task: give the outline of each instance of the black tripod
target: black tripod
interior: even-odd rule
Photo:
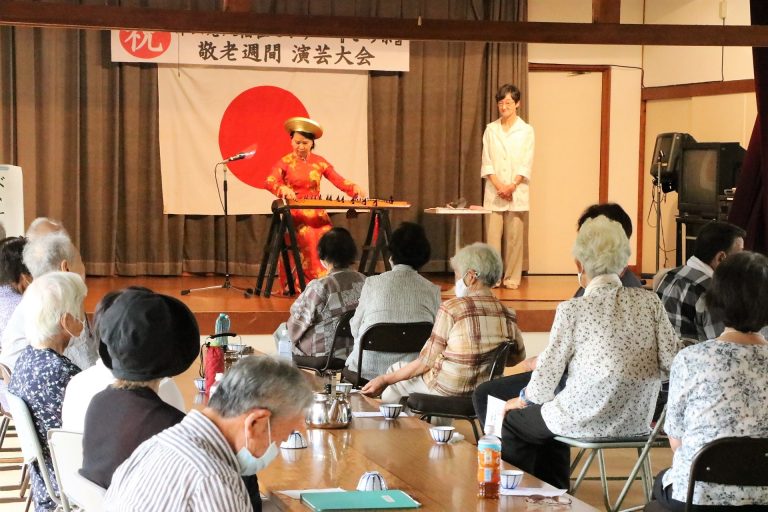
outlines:
[[[253,289],[249,288],[244,288],[236,286],[231,283],[231,277],[229,271],[229,248],[228,225],[228,193],[227,170],[226,162],[221,162],[215,165],[214,173],[215,175],[218,165],[224,164],[223,179],[223,203],[225,230],[225,274],[224,281],[221,285],[217,285],[205,287],[188,289],[181,290],[181,295],[187,295],[192,292],[215,289],[231,289],[243,292],[246,298],[250,297],[253,293]]]

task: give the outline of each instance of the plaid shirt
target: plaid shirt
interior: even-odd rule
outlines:
[[[441,395],[452,396],[469,396],[478,384],[488,379],[494,351],[502,341],[509,340],[515,343],[508,357],[508,363],[516,363],[525,359],[525,349],[521,332],[516,323],[516,315],[514,311],[507,308],[493,295],[473,295],[465,297],[450,299],[442,304],[436,317],[432,333],[419,355],[420,359],[429,369],[423,376],[424,381],[430,389]]]
[[[356,309],[365,278],[364,274],[351,270],[345,269],[332,271],[324,277],[312,280],[290,308],[291,315],[287,322],[288,335],[293,343],[293,353],[302,356],[325,356],[331,345],[340,316],[345,312]],[[346,346],[337,348],[337,357],[346,358],[352,347],[353,341],[350,337]]]
[[[663,278],[656,291],[660,297],[671,323],[681,339],[691,341],[695,343],[716,338],[723,332],[724,327],[721,322],[713,318],[704,303],[703,295],[711,283],[711,277],[700,270],[686,264],[680,267],[670,270]]]

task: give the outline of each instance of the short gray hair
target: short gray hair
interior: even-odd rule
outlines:
[[[68,235],[68,233],[61,222],[47,217],[38,217],[31,222],[26,232],[26,238],[31,240],[40,236],[45,236],[49,234],[60,232]]]
[[[58,271],[45,274],[39,278],[35,278],[25,292],[25,313],[27,322],[25,326],[25,334],[28,341],[34,344],[41,344],[57,335],[61,332],[60,320],[66,314],[78,319],[83,319],[83,302],[88,290],[81,277],[75,273]]]
[[[621,224],[602,215],[595,218],[586,220],[578,232],[573,248],[572,254],[584,267],[587,274],[591,277],[607,274],[619,274],[627,265],[631,252],[629,241]]]
[[[63,261],[73,262],[77,256],[77,251],[68,236],[62,232],[57,232],[30,239],[23,249],[23,261],[30,272],[31,276],[35,279],[49,272],[59,270]]]
[[[469,270],[474,270],[477,274],[479,279],[486,285],[490,287],[495,285],[500,281],[503,270],[503,266],[500,254],[496,249],[485,243],[476,242],[476,243],[464,247],[451,258],[451,265],[457,274],[463,275]]]
[[[274,418],[290,416],[300,413],[312,403],[312,391],[305,375],[290,362],[269,356],[248,356],[243,358],[229,369],[211,398],[208,405],[224,418],[238,417],[256,408],[262,408],[271,411]]]

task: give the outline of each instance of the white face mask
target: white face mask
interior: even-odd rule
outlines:
[[[240,474],[243,476],[251,476],[266,468],[276,457],[279,452],[276,444],[271,440],[271,425],[268,417],[268,433],[269,445],[264,454],[260,457],[255,457],[248,449],[248,431],[247,426],[244,426],[246,444],[240,449],[236,455],[240,468]]]
[[[584,288],[583,284],[582,283],[582,278],[583,272],[578,272],[577,275],[577,279],[579,286],[579,287]]]
[[[466,297],[469,292],[469,287],[465,284],[464,278],[469,271],[467,271],[460,279],[456,281],[455,286],[455,293],[457,297]]]

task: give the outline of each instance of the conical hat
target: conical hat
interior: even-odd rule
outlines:
[[[310,133],[314,135],[316,139],[321,138],[323,134],[323,130],[319,123],[308,118],[302,117],[291,117],[284,124],[285,130],[289,133],[297,131],[302,132]]]

